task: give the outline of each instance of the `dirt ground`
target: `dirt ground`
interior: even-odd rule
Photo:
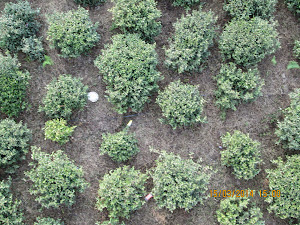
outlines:
[[[97,69],[92,62],[100,54],[105,44],[110,43],[110,39],[114,32],[110,31],[112,14],[106,10],[111,8],[113,4],[108,0],[105,4],[90,10],[91,19],[95,22],[99,22],[98,32],[101,36],[101,41],[91,51],[88,55],[73,59],[64,59],[58,56],[56,50],[50,49],[48,41],[44,38],[44,45],[48,54],[54,61],[54,65],[43,68],[38,62],[26,62],[24,55],[18,55],[23,68],[28,70],[32,76],[28,93],[28,100],[32,107],[29,111],[21,114],[17,120],[23,120],[33,132],[33,139],[31,145],[40,146],[43,151],[50,152],[61,149],[78,165],[82,166],[85,172],[85,177],[91,186],[83,193],[78,195],[76,203],[71,208],[63,207],[56,210],[42,210],[28,191],[30,184],[23,181],[25,171],[29,170],[30,153],[27,154],[27,159],[20,163],[21,166],[13,177],[12,191],[15,197],[21,200],[27,224],[33,224],[37,216],[51,216],[55,218],[60,218],[68,225],[91,225],[98,221],[107,220],[107,213],[98,211],[95,207],[99,180],[109,171],[114,169],[123,164],[114,163],[108,156],[99,156],[99,149],[102,132],[118,132],[129,120],[133,119],[132,131],[136,133],[141,151],[135,158],[126,163],[138,169],[145,171],[155,165],[156,154],[149,151],[149,147],[176,153],[186,159],[193,152],[196,159],[202,157],[204,165],[209,165],[217,172],[212,177],[209,189],[225,190],[232,189],[241,189],[262,190],[268,188],[265,169],[272,168],[271,160],[281,156],[293,154],[276,145],[274,132],[276,124],[269,121],[276,115],[279,109],[287,107],[289,103],[288,93],[300,87],[300,82],[299,70],[285,70],[289,60],[295,60],[292,55],[293,40],[300,37],[299,21],[287,9],[283,0],[279,0],[275,17],[279,24],[278,28],[282,48],[275,53],[277,64],[273,65],[271,61],[273,55],[266,57],[259,65],[260,72],[265,81],[263,96],[253,103],[240,105],[235,112],[229,110],[226,121],[220,120],[220,112],[214,104],[215,100],[213,94],[217,84],[211,78],[218,73],[222,61],[218,49],[216,40],[211,55],[207,61],[207,67],[203,72],[190,75],[179,75],[167,69],[163,64],[165,57],[162,47],[168,44],[168,40],[174,31],[172,24],[186,11],[182,8],[172,6],[171,0],[158,0],[158,7],[162,12],[162,33],[155,38],[159,62],[158,69],[165,78],[159,84],[161,89],[172,81],[179,79],[199,86],[199,90],[206,100],[205,113],[209,122],[192,128],[172,130],[170,126],[160,124],[161,111],[155,103],[156,94],[151,97],[151,102],[147,104],[141,113],[121,115],[115,113],[111,106],[104,97],[105,86]],[[62,147],[48,140],[44,140],[43,127],[47,119],[43,113],[38,113],[38,108],[45,93],[45,87],[53,78],[61,74],[70,74],[83,79],[83,83],[89,86],[89,90],[98,92],[100,97],[99,101],[95,103],[89,102],[83,111],[74,113],[70,125],[77,125],[72,140]],[[249,133],[252,138],[261,142],[263,162],[262,170],[253,180],[247,181],[235,179],[230,169],[220,165],[220,136],[227,132],[236,129]],[[220,198],[209,198],[204,205],[198,205],[188,212],[177,210],[172,214],[166,210],[157,209],[154,199],[150,201],[132,215],[125,223],[132,225],[184,225],[188,224],[207,225],[218,224],[215,212],[219,206]],[[42,24],[41,36],[46,37],[47,26],[46,15],[58,11],[67,11],[77,7],[73,0],[29,0],[34,8],[41,8],[40,20]],[[206,11],[211,10],[218,16],[218,35],[222,32],[224,26],[230,19],[222,9],[223,0],[207,0],[202,8]],[[288,220],[282,220],[267,212],[267,204],[262,197],[254,197],[256,202],[263,212],[263,217],[267,225],[281,225],[288,224]],[[4,3],[17,1],[0,0],[0,11],[4,8]],[[147,191],[151,190],[152,184],[150,179],[147,185]],[[1,179],[8,177],[2,173]]]

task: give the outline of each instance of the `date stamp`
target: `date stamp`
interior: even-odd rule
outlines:
[[[210,197],[250,197],[254,197],[256,190],[249,190],[245,189],[247,190],[210,190]],[[280,197],[281,193],[280,190],[269,190],[271,191],[265,190],[258,190],[257,193],[259,196],[260,197]]]

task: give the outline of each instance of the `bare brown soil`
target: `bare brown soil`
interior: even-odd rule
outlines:
[[[167,69],[163,63],[165,56],[162,47],[168,44],[168,40],[174,31],[172,24],[186,11],[182,8],[173,7],[170,0],[159,0],[158,7],[162,12],[162,33],[155,39],[160,62],[158,68],[165,78],[160,83],[160,87],[164,88],[169,82],[179,79],[198,86],[206,101],[205,113],[208,119],[208,123],[187,129],[172,130],[170,126],[160,124],[158,119],[161,115],[159,108],[155,103],[155,94],[143,111],[137,115],[118,115],[104,97],[105,87],[97,70],[94,66],[93,61],[101,52],[105,44],[110,43],[110,39],[113,34],[110,30],[112,13],[106,11],[113,6],[110,1],[94,9],[90,9],[90,16],[94,22],[99,22],[98,31],[101,35],[101,39],[97,46],[87,55],[74,59],[64,59],[58,56],[56,50],[50,49],[48,41],[44,39],[44,46],[54,62],[54,66],[47,66],[44,70],[38,62],[27,62],[23,55],[18,55],[24,69],[29,70],[32,76],[28,93],[28,100],[32,107],[28,112],[24,112],[17,120],[23,120],[33,132],[33,139],[31,144],[41,147],[43,151],[51,152],[62,148],[68,156],[84,169],[86,179],[91,185],[83,194],[79,194],[76,203],[70,208],[62,207],[57,210],[42,210],[28,191],[30,184],[23,181],[24,171],[29,170],[30,152],[13,178],[13,193],[22,203],[27,224],[33,224],[37,216],[51,216],[55,218],[60,218],[68,225],[92,225],[107,218],[107,212],[101,213],[95,209],[95,205],[99,180],[110,170],[116,169],[119,165],[106,156],[99,156],[99,149],[102,132],[118,132],[131,118],[133,122],[131,129],[136,133],[141,151],[135,158],[127,163],[135,168],[144,171],[154,166],[157,155],[149,151],[150,147],[176,153],[185,158],[194,152],[194,158],[203,158],[203,164],[211,166],[216,173],[212,177],[209,189],[225,190],[232,189],[247,189],[256,190],[267,189],[268,185],[265,169],[273,167],[269,160],[292,153],[283,149],[275,144],[276,137],[274,131],[276,124],[270,122],[270,115],[275,113],[281,108],[285,108],[289,103],[288,93],[300,86],[299,70],[286,70],[287,62],[293,59],[292,54],[293,40],[300,37],[299,21],[287,9],[283,0],[279,1],[275,18],[279,23],[278,28],[282,48],[275,53],[277,64],[273,65],[271,61],[273,55],[265,58],[258,66],[265,81],[263,91],[264,95],[251,104],[240,105],[237,110],[228,112],[226,121],[221,121],[219,109],[213,104],[215,100],[213,95],[216,85],[212,77],[217,74],[222,61],[217,46],[217,39],[207,62],[207,67],[203,72],[190,75],[179,75]],[[62,147],[57,144],[44,139],[42,128],[47,119],[43,113],[38,113],[38,108],[45,93],[45,86],[53,79],[61,74],[70,74],[83,79],[83,83],[89,86],[89,90],[99,92],[100,98],[97,103],[88,103],[84,110],[73,115],[71,125],[77,125],[72,140]],[[252,180],[246,182],[235,178],[228,168],[221,166],[219,148],[221,135],[236,128],[249,134],[252,138],[261,142],[263,162],[262,171]],[[149,201],[139,210],[132,214],[130,220],[125,220],[126,224],[137,225],[184,225],[188,224],[207,225],[218,224],[215,213],[221,198],[209,198],[204,205],[198,205],[189,212],[177,210],[172,214],[165,210],[157,209],[154,200]],[[33,6],[41,9],[40,20],[42,24],[41,35],[45,37],[47,28],[46,15],[58,11],[66,11],[77,7],[72,0],[30,0]],[[219,34],[230,19],[222,9],[223,0],[207,0],[203,7],[206,11],[211,10],[218,16]],[[262,210],[267,225],[283,225],[289,222],[280,219],[266,210],[267,205],[262,198],[256,196],[255,200]],[[0,3],[0,10],[4,9],[4,4],[11,1],[3,0]],[[152,185],[150,179],[146,187],[150,192]],[[8,177],[2,174],[1,179]]]

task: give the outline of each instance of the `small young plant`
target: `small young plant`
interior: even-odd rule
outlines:
[[[288,65],[287,66],[287,70],[292,69],[300,69],[300,64],[299,66],[298,62],[294,61],[289,61]]]
[[[53,65],[53,61],[50,56],[46,55],[44,55],[44,60],[42,64],[42,65],[44,69],[46,65],[50,65],[49,66]]]

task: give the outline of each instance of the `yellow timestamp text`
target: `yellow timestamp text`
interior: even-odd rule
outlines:
[[[255,190],[210,190],[210,197],[254,197],[255,193]],[[281,194],[280,190],[258,190],[257,193],[258,193],[260,197],[280,197],[281,195]]]

